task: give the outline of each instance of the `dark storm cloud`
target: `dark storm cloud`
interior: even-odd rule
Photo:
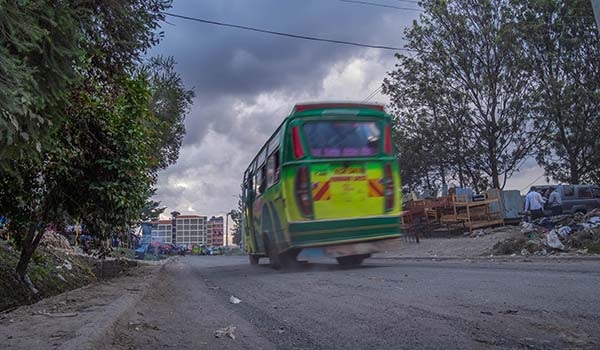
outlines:
[[[175,54],[179,64],[179,69],[189,86],[195,86],[198,96],[214,97],[223,94],[232,94],[245,98],[258,92],[279,89],[315,88],[320,83],[318,79],[332,63],[362,49],[353,47],[278,37],[265,34],[209,25],[178,18],[168,17],[168,21],[174,25],[164,25],[165,39],[155,51],[164,54]],[[276,30],[352,41],[386,43],[401,46],[401,28],[409,21],[401,20],[403,13],[398,11],[382,11],[329,0],[310,1],[296,0],[281,1],[273,0],[210,0],[200,2],[178,1],[170,12],[184,15]],[[389,21],[384,20],[385,13],[394,19]],[[395,29],[390,24],[393,20],[397,21]]]
[[[187,87],[193,87],[196,94],[193,107],[186,119],[187,132],[178,163],[161,173],[156,197],[169,207],[183,211],[202,211],[205,215],[227,210],[235,205],[242,173],[254,154],[299,99],[320,99],[326,77],[334,66],[364,54],[367,49],[272,36],[265,34],[208,25],[167,16],[167,23],[161,27],[165,34],[163,41],[148,54],[174,56],[178,69]],[[291,33],[350,41],[397,46],[402,46],[402,30],[418,13],[360,6],[332,0],[216,0],[192,1],[176,0],[170,12],[187,16]],[[375,57],[384,57],[391,62],[393,51],[379,51]],[[368,77],[380,81],[384,76]],[[364,91],[360,96],[367,96],[371,91]]]

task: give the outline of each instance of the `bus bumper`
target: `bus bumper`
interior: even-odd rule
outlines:
[[[344,256],[359,255],[371,254],[383,251],[388,250],[400,244],[400,239],[386,239],[372,242],[355,243],[335,245],[326,246],[322,247],[304,248],[298,256],[299,258],[326,257],[335,258]]]
[[[327,220],[290,223],[289,228],[291,246],[295,248],[307,248],[323,246],[340,245],[352,243],[362,243],[372,241],[376,241],[400,237],[402,233],[400,226],[400,216],[388,215],[390,216],[384,216],[339,220]]]

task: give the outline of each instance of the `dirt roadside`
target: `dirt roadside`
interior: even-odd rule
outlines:
[[[94,344],[110,330],[115,320],[119,318],[121,314],[139,301],[144,296],[163,265],[142,265],[127,272],[123,276],[93,284],[45,299],[35,304],[23,306],[9,313],[0,314],[0,348],[17,350],[42,349],[94,349]],[[172,261],[165,261],[166,265]]]
[[[519,226],[503,226],[492,229],[486,230],[485,234],[480,236],[463,236],[448,238],[435,238],[421,239],[419,244],[413,241],[399,240],[390,244],[389,249],[383,252],[374,255],[375,258],[416,258],[420,259],[427,258],[487,258],[510,257],[510,255],[498,255],[494,254],[494,246],[499,242],[518,239],[525,237]],[[544,259],[567,258],[579,257],[591,259],[600,258],[600,255],[595,254],[579,255],[574,251],[569,253],[557,253],[552,255],[541,257],[527,257]],[[525,257],[516,255],[523,259]]]
[[[158,276],[147,293],[115,322],[110,332],[110,336],[105,337],[95,344],[98,350],[120,349],[124,350],[135,349],[155,350],[168,348],[181,349],[272,349],[278,348],[263,336],[264,329],[257,328],[251,321],[242,317],[236,312],[232,312],[229,294],[216,285],[217,281],[207,277],[205,273],[228,266],[238,270],[240,266],[240,258],[224,257],[190,257],[179,259],[161,269]],[[242,268],[248,268],[245,258],[241,256]],[[243,279],[248,276],[238,276]],[[220,329],[222,334],[217,335]]]

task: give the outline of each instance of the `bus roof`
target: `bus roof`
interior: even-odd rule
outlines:
[[[376,103],[369,103],[346,101],[322,101],[320,102],[313,102],[299,103],[294,106],[291,113],[292,115],[296,113],[303,112],[311,110],[332,109],[368,109],[377,111],[384,112],[384,105]]]

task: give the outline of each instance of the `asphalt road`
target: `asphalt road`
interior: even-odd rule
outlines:
[[[98,347],[108,349],[371,349],[566,349],[573,348],[600,349],[600,262],[518,262],[506,263],[487,261],[422,261],[370,259],[361,267],[349,269],[338,267],[333,259],[314,262],[292,272],[273,271],[266,265],[250,266],[245,257],[184,257],[164,267],[152,289],[133,310],[120,320],[114,330],[114,336]],[[234,339],[227,337],[216,338],[214,331],[231,325],[235,327]],[[231,295],[242,300],[238,305],[230,303]]]

